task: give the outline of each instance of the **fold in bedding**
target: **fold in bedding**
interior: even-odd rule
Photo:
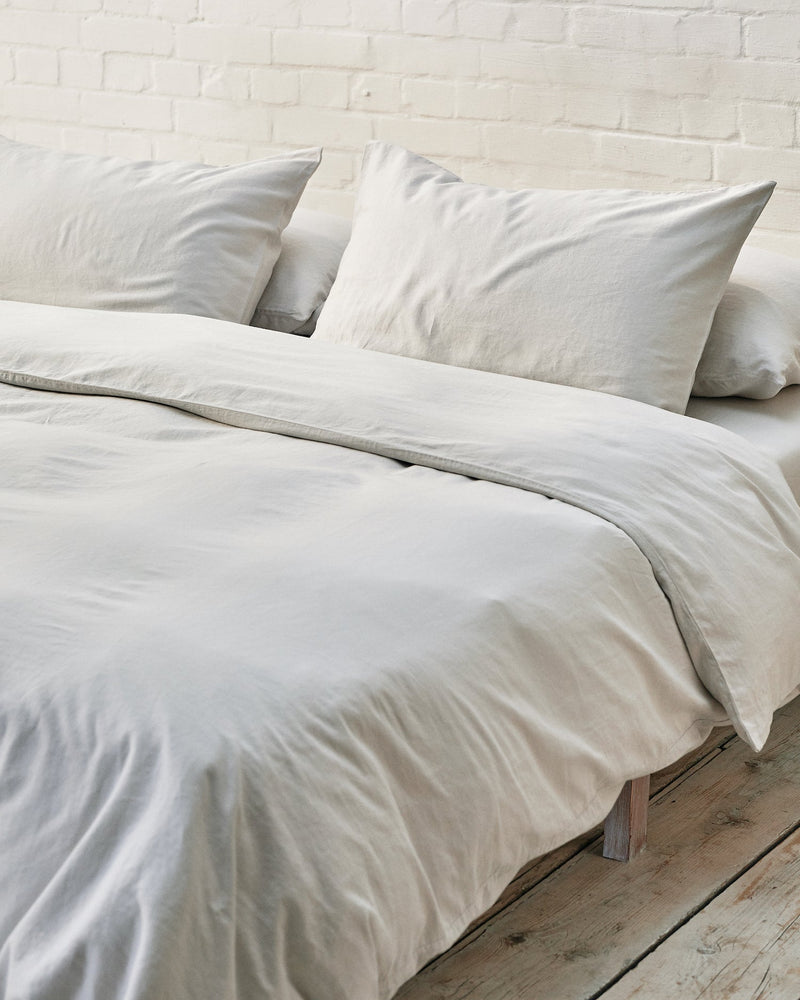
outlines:
[[[624,780],[671,763],[729,715],[756,746],[765,738],[772,709],[799,684],[800,514],[777,470],[734,434],[615,397],[360,351],[189,317],[112,314],[5,303],[0,305],[0,531],[5,561],[0,586],[0,853],[9,876],[0,883],[0,990],[8,1000],[156,1000],[160,998],[376,1000],[391,994],[493,900],[521,864],[601,820]]]

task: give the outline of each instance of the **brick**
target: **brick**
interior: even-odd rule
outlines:
[[[411,34],[418,34],[428,36],[441,36],[454,37],[457,32],[457,8],[455,0],[404,0],[402,11],[402,25],[405,32]]]
[[[96,126],[139,129],[150,131],[170,131],[172,127],[171,102],[165,97],[138,94],[134,95],[117,93],[95,92],[87,92],[81,95],[81,120]]]
[[[383,73],[397,73],[407,76],[421,76],[475,78],[481,75],[481,43],[467,39],[455,42],[450,40],[388,35],[376,35],[373,40],[375,64]]]
[[[367,32],[382,31],[398,31],[402,30],[401,0],[351,0],[351,25]]]
[[[101,89],[103,77],[103,56],[98,53],[90,53],[80,50],[62,50],[58,53],[59,65],[59,82],[61,87],[87,89]]]
[[[150,10],[150,0],[103,0],[103,10],[109,13],[118,13],[130,16],[146,16]]]
[[[340,67],[348,69],[369,69],[373,66],[368,37],[360,34],[331,31],[320,31],[279,29],[274,34],[274,64],[293,65],[315,67]]]
[[[271,58],[271,33],[267,29],[243,24],[212,24],[203,22],[175,26],[175,50],[178,58],[203,63],[223,64],[232,63],[243,63],[259,65],[269,65]]]
[[[265,68],[256,68],[251,71],[251,92],[254,99],[273,105],[294,104],[299,101],[300,73],[283,69]]]
[[[151,61],[145,57],[117,54],[108,54],[104,60],[104,75],[103,80],[105,89],[138,92],[146,90],[151,86]]]
[[[250,73],[246,68],[226,65],[221,67],[212,65],[203,68],[201,72],[201,94],[205,97],[216,99],[242,102],[249,100],[251,78]]]
[[[43,48],[35,48],[19,47],[14,50],[14,78],[19,82],[58,85],[59,69],[58,54],[55,50]]]
[[[597,163],[601,169],[622,169],[629,172],[644,173],[677,181],[710,180],[712,176],[712,154],[707,144],[673,139],[606,133],[601,135]]]
[[[271,115],[267,109],[255,103],[240,104],[236,102],[206,99],[192,100],[175,99],[175,111],[176,131],[206,139],[237,141],[244,137],[253,141],[269,141],[271,137],[270,130]]]
[[[570,91],[565,94],[565,117],[569,124],[617,129],[622,125],[624,112],[622,97],[615,92],[597,88],[577,91]]]
[[[52,10],[54,6],[54,0],[16,0],[16,5],[17,9],[34,10],[38,10],[43,11],[48,10]]]
[[[44,122],[75,122],[80,120],[80,99],[77,91],[30,84],[7,83],[3,89],[3,109],[6,114],[17,119],[32,119]]]
[[[304,147],[316,145],[361,149],[372,137],[372,123],[369,117],[355,113],[331,109],[309,109],[299,108],[277,108],[273,114],[274,125],[273,135],[276,142]]]
[[[350,86],[349,74],[343,71],[305,70],[300,73],[300,103],[305,106],[320,107],[346,108],[349,102]]]
[[[457,28],[460,37],[497,40],[501,40],[509,36],[515,16],[515,7],[509,3],[491,2],[487,0],[465,0],[458,6]]]
[[[454,83],[449,81],[410,78],[403,81],[401,91],[404,108],[415,115],[442,118],[451,118],[455,115],[456,97],[456,87]]]
[[[202,162],[219,165],[226,165],[243,162],[248,159],[248,147],[244,141],[238,142],[215,140],[201,140],[200,149]]]
[[[107,137],[106,146],[106,151],[108,155],[116,156],[131,160],[149,160],[153,158],[153,143],[150,135],[136,132],[110,130],[105,133]]]
[[[586,46],[650,52],[677,52],[680,48],[678,31],[681,18],[678,14],[632,10],[610,10],[606,8],[584,7],[576,10],[574,16],[574,42],[579,46]]]
[[[200,138],[172,133],[163,133],[152,135],[152,158],[159,160],[176,160],[196,163],[203,162]]]
[[[102,7],[103,0],[56,0],[55,9],[71,13],[84,13],[100,11]]]
[[[590,131],[565,128],[541,128],[534,126],[523,126],[511,124],[486,125],[484,129],[485,154],[491,160],[501,162],[514,162],[544,165],[561,168],[568,167],[576,163],[597,163],[598,134]]]
[[[696,137],[710,139],[730,139],[737,137],[737,116],[735,102],[712,100],[707,98],[687,97],[680,100],[681,134],[688,137]]]
[[[303,25],[316,26],[347,27],[350,23],[350,12],[348,0],[302,0],[300,14],[300,20]]]
[[[514,11],[516,22],[516,34],[519,39],[524,40],[555,43],[564,41],[566,37],[567,25],[567,17],[565,8],[553,5],[535,3],[531,4],[515,5]]]
[[[709,65],[714,67],[710,75],[707,95],[730,101],[730,95],[735,94],[740,101],[749,99],[779,102],[791,101],[797,90],[798,67],[796,63],[789,61],[763,61],[744,58],[735,60],[708,60]]]
[[[0,82],[6,82],[11,80],[15,74],[14,65],[11,48],[4,47],[0,49]]]
[[[511,117],[529,124],[548,125],[564,120],[566,104],[565,91],[547,86],[536,87],[519,84],[511,87]]]
[[[376,112],[394,112],[399,111],[401,102],[401,78],[397,76],[367,73],[354,76],[351,80],[349,106],[354,109]]]
[[[61,148],[70,152],[81,153],[99,156],[108,155],[108,132],[104,129],[98,129],[67,126],[61,129]]]
[[[511,111],[511,91],[507,86],[496,84],[460,83],[456,84],[456,114],[458,118],[498,120],[504,120],[510,117]]]
[[[198,0],[151,0],[150,6],[153,16],[172,23],[187,23],[198,17]]]
[[[637,7],[646,8],[680,8],[685,10],[694,9],[703,9],[709,6],[708,0],[635,0]],[[604,0],[609,5],[626,7],[631,5],[632,0]],[[729,5],[729,0],[722,0],[727,8]],[[753,2],[758,2],[758,0],[753,0]]]
[[[527,83],[535,82],[534,78],[538,76],[537,67],[542,67],[544,55],[540,46],[533,43],[523,42],[495,43],[488,42],[483,45],[481,51],[481,75],[488,78],[505,79]],[[544,81],[544,74],[540,78]]]
[[[154,88],[157,93],[172,96],[179,96],[194,97],[200,94],[200,69],[199,64],[191,62],[183,62],[175,60],[155,60],[153,64],[153,70]]]
[[[19,11],[0,9],[0,38],[6,45],[33,45],[46,46],[55,49],[70,47],[75,48],[79,46],[81,21],[79,15],[53,12]]]
[[[288,27],[297,27],[300,23],[300,6],[297,0],[201,0],[203,19],[210,23],[243,25],[247,24],[262,25],[269,28]]]
[[[629,94],[625,99],[625,127],[627,131],[648,133],[669,136],[681,135],[681,114],[679,101],[671,97],[666,98],[659,94],[647,91],[639,91]]]
[[[681,19],[678,26],[678,37],[680,49],[688,53],[711,55],[717,58],[735,58],[740,55],[742,47],[742,19],[735,14],[721,13],[692,13]]]
[[[85,49],[107,52],[136,53],[166,55],[171,53],[173,46],[173,27],[167,23],[150,19],[100,15],[86,18],[81,24],[81,44]]]
[[[793,107],[780,104],[770,104],[759,102],[742,102],[739,109],[742,139],[746,144],[776,147],[792,147],[795,142],[795,112]]]
[[[724,6],[727,11],[746,13],[752,14],[767,9],[771,12],[797,12],[797,0],[770,0],[766,3],[755,0],[724,0]]]
[[[760,16],[745,19],[745,54],[755,58],[762,58],[796,60],[800,54],[800,16],[788,14],[764,14]]]
[[[800,176],[800,151],[787,149],[777,150],[769,148],[740,145],[719,145],[716,150],[716,172],[719,179],[725,183],[743,183],[766,179],[775,180],[779,186],[789,189],[796,189],[798,176]]]
[[[397,143],[424,155],[433,156],[481,156],[481,139],[480,132],[473,123],[424,119],[403,119],[379,118],[375,125],[376,138]]]
[[[2,129],[3,134],[18,141],[55,149],[62,148],[62,138],[64,130],[63,126],[58,124],[30,121],[9,121]]]

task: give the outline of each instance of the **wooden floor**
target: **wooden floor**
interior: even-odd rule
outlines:
[[[631,1000],[800,1000],[800,702],[799,698],[778,713],[767,748],[757,756],[729,730],[717,730],[703,747],[652,779],[648,848],[629,865],[602,859],[599,829],[528,865],[497,902],[450,951],[427,966],[397,994],[396,1000]]]

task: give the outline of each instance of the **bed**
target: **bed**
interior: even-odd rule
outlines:
[[[0,171],[18,195],[0,209],[0,224],[16,234],[0,251],[0,516],[2,522],[0,761],[0,991],[7,1000],[256,1000],[387,1000],[421,965],[448,946],[494,899],[523,863],[603,820],[626,782],[673,762],[728,720],[757,749],[767,737],[772,713],[800,685],[800,510],[777,461],[794,470],[798,450],[770,454],[738,432],[728,389],[775,397],[743,401],[790,429],[798,339],[774,319],[776,298],[793,296],[797,275],[772,290],[773,364],[743,364],[754,324],[737,324],[754,278],[730,270],[772,187],[764,183],[678,196],[607,192],[511,193],[465,184],[426,160],[382,142],[368,148],[353,228],[294,209],[320,154],[311,149],[240,168],[130,164],[0,143]],[[532,355],[529,329],[560,331]],[[644,266],[651,293],[643,306],[635,272]],[[121,190],[136,192],[130,217],[120,216]],[[763,310],[763,283],[747,306]],[[590,344],[577,339],[590,315]]]

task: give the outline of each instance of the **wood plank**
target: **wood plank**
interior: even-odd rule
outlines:
[[[733,740],[712,759],[663,790],[650,805],[650,847],[631,865],[613,865],[602,860],[598,844],[566,862],[542,882],[415,977],[398,992],[398,1000],[429,1000],[433,997],[478,1000],[518,1000],[530,997],[551,1000],[576,1000],[597,995],[741,873],[764,848],[781,840],[796,827],[800,792],[800,704],[794,702],[778,713],[768,747],[758,758],[740,740]]]
[[[597,825],[559,848],[527,863],[517,874],[495,903],[468,927],[463,937],[467,936],[477,927],[487,922],[525,893],[588,846],[597,844],[602,833],[602,827]],[[721,727],[714,730],[703,744],[666,768],[651,775],[651,798],[671,786],[676,787],[697,768],[703,766],[720,753],[736,738],[732,727]]]
[[[800,989],[800,834],[796,831],[669,938],[615,985],[602,994],[602,1000],[697,1000],[723,997],[727,1000],[753,1000],[758,997],[773,1000],[798,1000]]]
[[[604,858],[629,863],[644,849],[646,842],[650,781],[650,774],[627,781],[604,823],[604,835],[602,853]]]

